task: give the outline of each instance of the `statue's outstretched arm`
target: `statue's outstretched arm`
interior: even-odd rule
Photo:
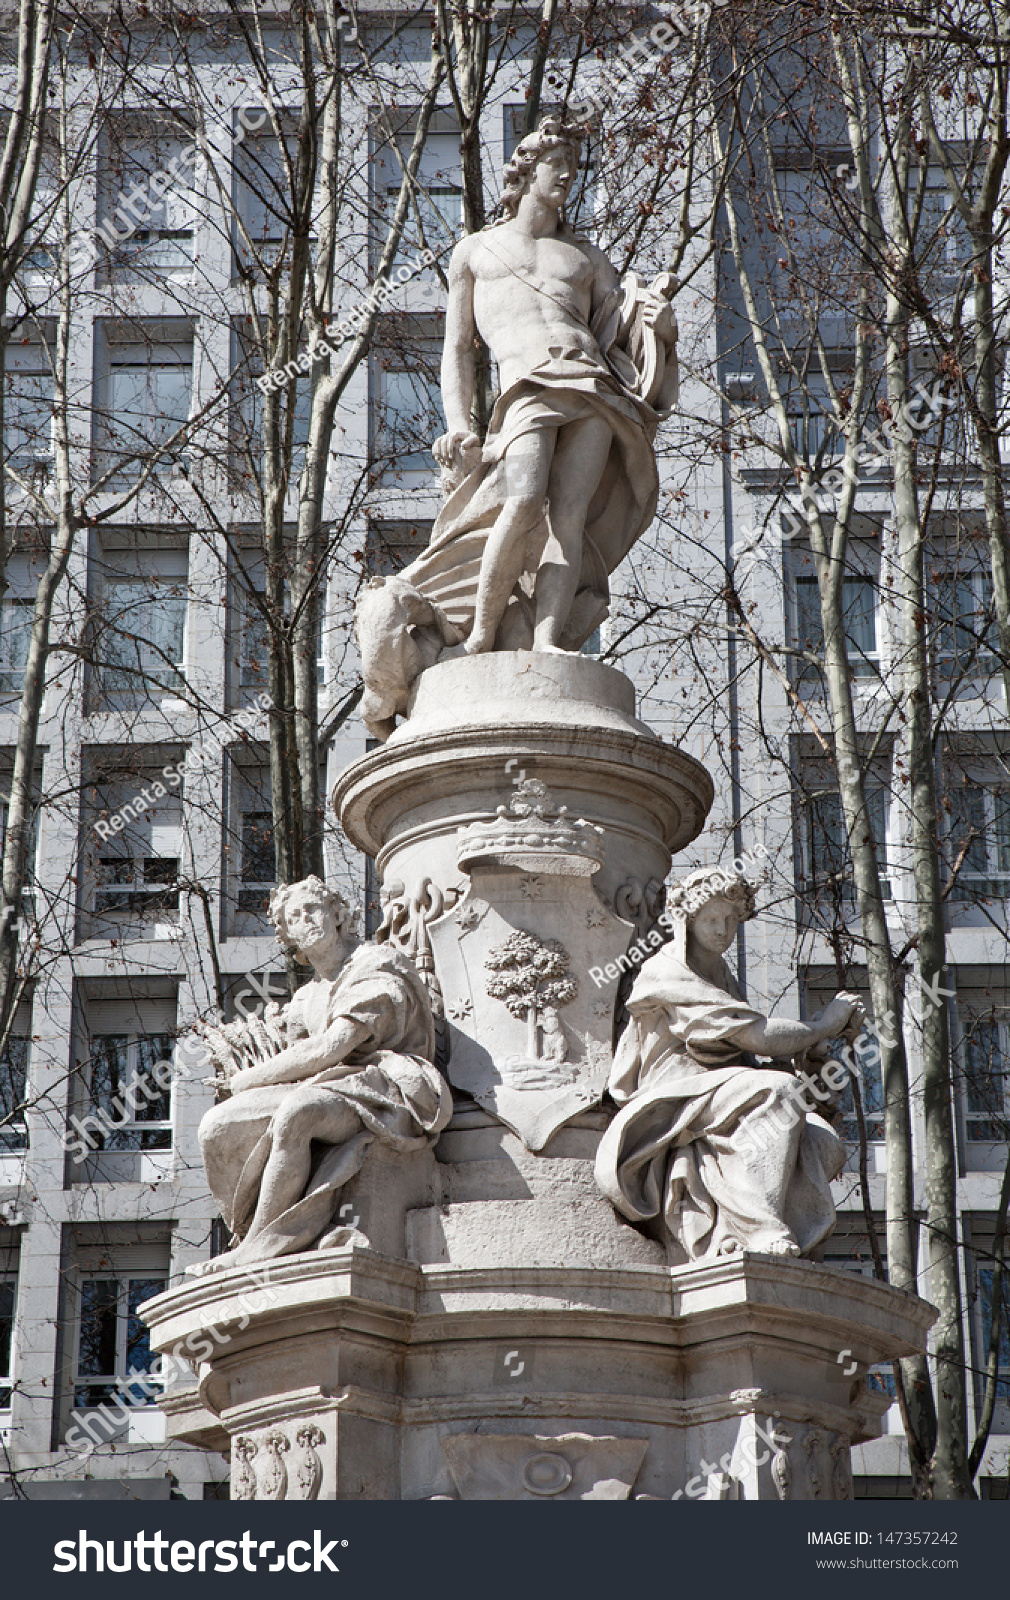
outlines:
[[[368,1038],[368,1029],[366,1024],[341,1017],[325,1032],[296,1041],[270,1060],[260,1065],[242,1070],[231,1078],[229,1085],[232,1092],[263,1086],[308,1079],[340,1063]]]
[[[809,1023],[771,1017],[749,1024],[734,1033],[734,1040],[744,1048],[758,1055],[776,1060],[792,1058],[803,1054],[830,1038],[837,1037],[854,1027],[861,1026],[864,1019],[863,1008],[858,996],[842,993],[830,1002],[819,1015]]]

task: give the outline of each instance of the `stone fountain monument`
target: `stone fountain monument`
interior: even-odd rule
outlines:
[[[866,1385],[869,1365],[924,1348],[932,1307],[813,1260],[835,1222],[829,1183],[842,1166],[825,1041],[862,1025],[857,998],[841,994],[810,1025],[764,1016],[748,1004],[722,957],[756,902],[743,878],[698,872],[663,890],[674,858],[701,832],[714,795],[707,771],[638,721],[631,681],[577,651],[607,613],[608,577],[652,520],[657,498],[654,432],[677,395],[673,279],[625,279],[564,221],[563,206],[578,167],[580,132],[549,121],[520,144],[506,170],[501,221],[459,244],[452,259],[442,378],[448,432],[434,443],[446,497],[428,548],[403,574],[368,585],[357,612],[366,722],[383,744],[342,773],[333,800],[346,836],[375,861],[384,913],[374,943],[356,944],[342,898],[314,878],[277,890],[270,907],[280,940],[314,970],[286,1008],[205,1033],[223,1095],[200,1129],[208,1177],[233,1241],[196,1279],[145,1306],[155,1348],[197,1369],[163,1398],[173,1436],[230,1452],[236,1499],[845,1498],[851,1495],[850,1445],[877,1435],[888,1398]],[[475,330],[495,356],[502,389],[484,442],[470,432]],[[813,1087],[810,1105],[794,1092],[799,1071]]]

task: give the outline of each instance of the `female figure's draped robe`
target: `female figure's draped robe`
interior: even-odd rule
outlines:
[[[636,1223],[661,1222],[674,1261],[694,1260],[743,1248],[760,1251],[790,1232],[804,1254],[828,1236],[836,1219],[829,1186],[844,1164],[845,1146],[819,1114],[801,1112],[790,1093],[792,1074],[758,1064],[735,1040],[737,1032],[764,1018],[747,1004],[724,962],[718,986],[699,976],[670,944],[643,965],[627,1002],[631,1020],[620,1040],[608,1088],[621,1109],[601,1140],[596,1169],[598,1184],[622,1214]]]
[[[233,1234],[242,1239],[252,1223],[264,1170],[273,1146],[273,1118],[292,1091],[307,1085],[333,1093],[357,1114],[362,1128],[340,1145],[321,1145],[304,1195],[257,1236],[259,1252],[265,1257],[305,1250],[315,1244],[331,1220],[338,1191],[358,1172],[373,1141],[398,1155],[432,1146],[452,1114],[452,1095],[441,1073],[434,1067],[435,1037],[426,988],[412,961],[389,947],[362,944],[332,982],[317,979],[298,990],[283,1013],[289,1041],[324,1033],[342,1019],[364,1025],[368,1034],[344,1060],[308,1078],[240,1091],[207,1114],[199,1132],[210,1187]]]

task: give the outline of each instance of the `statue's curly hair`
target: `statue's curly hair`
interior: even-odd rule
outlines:
[[[742,873],[717,867],[698,868],[668,888],[665,910],[667,916],[687,921],[713,899],[721,897],[727,899],[737,908],[741,921],[749,920],[756,915],[756,893],[754,887]]]
[[[585,126],[565,123],[557,116],[546,116],[541,122],[538,128],[521,140],[503,170],[503,191],[497,206],[496,225],[515,217],[529,176],[542,156],[553,149],[568,145],[579,151],[587,135]]]
[[[295,883],[282,885],[273,890],[270,896],[268,914],[275,928],[278,941],[285,950],[294,951],[298,949],[297,943],[288,935],[286,915],[291,899],[299,891],[307,889],[335,911],[338,934],[343,939],[351,938],[355,931],[355,914],[353,909],[339,892],[327,886],[314,874]]]

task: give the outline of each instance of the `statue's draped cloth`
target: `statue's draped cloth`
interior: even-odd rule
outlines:
[[[702,978],[668,945],[641,968],[628,1001],[630,1019],[618,1045],[608,1089],[621,1108],[603,1136],[597,1156],[597,1177],[603,1191],[625,1217],[642,1224],[660,1218],[689,1261],[782,1238],[783,1219],[805,1253],[829,1235],[836,1219],[829,1186],[844,1164],[845,1145],[819,1115],[799,1112],[789,1093],[791,1074],[761,1066],[734,1040],[739,1031],[764,1018],[745,1001],[724,962],[718,986]]]
[[[329,986],[317,983],[297,992],[289,1010],[288,1031],[292,1038],[292,1021],[311,1035],[323,1033],[344,1019],[365,1026],[368,1034],[346,1060],[307,1079],[239,1092],[227,1104],[232,1110],[227,1141],[216,1141],[215,1150],[227,1152],[225,1161],[208,1162],[208,1180],[232,1233],[243,1238],[252,1221],[266,1164],[272,1150],[274,1119],[290,1090],[310,1084],[343,1100],[359,1117],[363,1127],[342,1145],[315,1145],[316,1160],[304,1196],[257,1236],[259,1254],[270,1257],[310,1248],[330,1222],[337,1192],[359,1171],[373,1140],[402,1155],[431,1146],[452,1114],[452,1096],[444,1079],[433,1065],[435,1038],[425,986],[413,963],[399,952],[381,946],[361,945]],[[311,1001],[299,1000],[311,991]]]
[[[599,360],[577,347],[550,346],[548,356],[501,396],[494,408],[480,462],[451,493],[436,520],[427,549],[399,576],[444,611],[452,622],[468,631],[474,614],[481,564],[487,537],[506,500],[506,451],[521,436],[562,427],[595,415],[605,421],[613,436],[607,464],[589,509],[585,530],[579,586],[562,644],[577,649],[604,617],[609,601],[609,577],[653,519],[658,499],[658,479],[653,443],[660,415],[633,391],[639,376],[628,356],[613,343],[620,329],[617,293],[602,305],[591,329],[602,347]],[[541,518],[529,535],[523,586],[529,596],[548,533],[547,519]]]

